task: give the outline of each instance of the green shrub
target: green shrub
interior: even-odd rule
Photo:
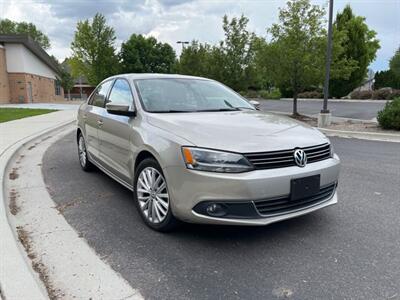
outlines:
[[[372,95],[372,91],[353,91],[350,95],[351,99],[371,99]]]
[[[393,89],[391,94],[389,98],[389,100],[391,100],[399,97],[400,99],[400,90],[398,89]]]
[[[381,88],[381,89],[373,91],[372,95],[372,99],[383,100],[387,100],[391,98],[392,90],[389,88]]]
[[[387,102],[383,110],[378,112],[378,116],[377,118],[379,123],[382,128],[387,129],[391,129],[400,130],[400,97],[399,97],[390,102]]]
[[[323,93],[315,90],[316,91],[309,91],[303,92],[298,94],[298,98],[315,99],[319,99],[323,98]]]
[[[260,97],[266,99],[279,99],[281,98],[281,94],[279,90],[280,89],[274,89],[270,91],[264,90],[260,90],[259,93]]]
[[[246,91],[242,91],[238,92],[244,97],[249,98],[258,98],[259,96],[257,91],[253,90],[248,90]]]

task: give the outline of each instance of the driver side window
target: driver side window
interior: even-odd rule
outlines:
[[[117,79],[114,84],[111,91],[107,101],[107,103],[126,105],[132,106],[133,102],[133,98],[130,86],[129,84],[126,80],[122,79]]]
[[[93,94],[90,100],[89,99],[89,104],[94,106],[103,107],[104,107],[104,103],[107,96],[107,92],[108,92],[110,87],[112,83],[112,81],[107,81],[100,85],[99,85]]]

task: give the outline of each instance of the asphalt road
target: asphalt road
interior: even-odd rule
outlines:
[[[88,242],[97,253],[148,299],[219,299],[223,298],[262,299],[271,299],[287,297],[293,299],[400,299],[400,144],[336,138],[331,139],[343,163],[339,186],[339,204],[302,217],[264,227],[227,227],[187,225],[172,233],[163,234],[152,231],[144,225],[135,209],[130,192],[100,172],[84,173],[79,167],[74,135],[70,134],[48,149],[43,160],[43,173],[50,192],[67,220]]]
[[[383,109],[386,101],[380,102],[329,102],[328,107],[333,116],[366,120],[370,120],[377,117],[377,112]],[[287,100],[260,100],[262,110],[266,110],[284,112],[292,112],[293,101]],[[323,103],[319,100],[303,100],[298,102],[298,113],[312,115],[317,114],[321,111]]]

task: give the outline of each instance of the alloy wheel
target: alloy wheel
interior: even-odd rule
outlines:
[[[146,219],[152,223],[161,223],[166,217],[168,213],[169,207],[169,197],[166,183],[165,179],[161,173],[156,169],[152,167],[147,167],[141,171],[138,178],[136,190],[138,202],[141,210]]]

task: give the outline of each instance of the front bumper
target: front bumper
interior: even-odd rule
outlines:
[[[183,166],[166,167],[164,171],[168,184],[168,188],[171,199],[172,211],[176,217],[186,222],[216,224],[247,225],[264,225],[302,215],[319,209],[337,203],[337,196],[336,191],[329,197],[313,205],[272,216],[264,216],[260,215],[248,218],[215,217],[205,214],[200,214],[194,210],[195,206],[205,201],[218,202],[249,202],[274,198],[290,194],[290,184],[292,179],[320,174],[320,186],[326,186],[337,182],[340,168],[340,160],[336,155],[332,158],[309,164],[304,169],[296,166],[277,169],[260,170],[237,174],[205,172],[190,170]]]

